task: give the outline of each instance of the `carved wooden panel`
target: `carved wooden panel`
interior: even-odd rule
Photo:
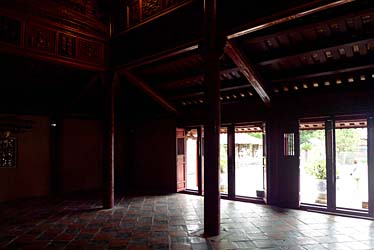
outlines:
[[[16,146],[16,139],[14,138],[1,138],[0,141],[0,168],[11,168],[16,167],[16,157],[17,153]]]
[[[140,22],[140,13],[139,4],[139,0],[132,0],[134,1],[130,1],[127,7],[128,15],[129,26],[132,26]]]
[[[76,38],[72,36],[62,33],[61,34],[60,32],[59,37],[58,54],[62,56],[73,58],[75,58],[76,54]]]
[[[102,44],[95,43],[90,41],[82,40],[78,40],[78,43],[77,58],[88,62],[92,62],[99,63],[103,62],[103,55],[104,49]]]
[[[142,18],[145,19],[154,15],[158,14],[161,10],[161,0],[143,0],[142,3]]]
[[[21,25],[19,21],[5,16],[0,16],[0,41],[3,42],[11,44],[18,45],[20,44],[20,33],[21,33],[20,29]]]
[[[41,52],[54,53],[55,53],[55,50],[56,32],[48,29],[33,25],[31,25],[27,27],[26,36],[26,46],[29,48],[37,50]]]

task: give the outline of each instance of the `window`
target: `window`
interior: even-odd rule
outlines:
[[[16,138],[12,137],[6,137],[8,138],[4,138],[0,139],[0,168],[12,168],[16,167]]]

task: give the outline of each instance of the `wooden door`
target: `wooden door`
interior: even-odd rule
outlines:
[[[186,189],[186,174],[185,153],[185,131],[186,130],[177,128],[176,133],[176,148],[177,153],[176,157],[177,165],[177,193]]]

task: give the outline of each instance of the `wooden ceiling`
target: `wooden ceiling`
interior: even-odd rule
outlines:
[[[222,55],[220,76],[221,82],[221,97],[222,103],[243,102],[259,102],[263,97],[254,83],[258,80],[262,86],[262,90],[271,100],[297,95],[313,94],[317,92],[332,92],[373,89],[372,83],[374,79],[374,35],[374,9],[362,4],[351,7],[347,6],[323,10],[299,19],[291,19],[286,22],[240,36],[234,36],[228,43],[234,45],[242,58],[256,76],[254,80],[247,76],[233,56],[226,52]],[[179,110],[188,109],[192,107],[203,107],[204,101],[204,61],[198,48],[183,53],[162,57],[158,60],[153,59],[131,67],[130,72],[145,83],[159,95]]]
[[[83,12],[78,8],[74,13],[82,18],[77,19],[73,29],[65,23],[61,24],[55,20],[45,22],[38,19],[36,9],[29,18],[20,17],[18,29],[22,31],[16,44],[2,44],[1,50],[9,54],[20,45],[22,57],[2,54],[0,58],[2,79],[10,79],[0,84],[3,109],[24,111],[29,105],[36,105],[35,110],[45,110],[49,112],[65,109],[70,106],[74,106],[77,112],[102,111],[103,87],[99,79],[100,71],[111,69],[121,75],[122,92],[125,96],[125,105],[135,104],[142,111],[158,102],[164,109],[174,113],[204,107],[205,100],[203,47],[199,46],[202,32],[202,6],[200,1],[194,1],[164,16],[155,18],[128,31],[121,31],[110,39],[105,39],[109,32],[108,16],[91,11],[98,8],[105,1],[39,0],[49,2],[54,6],[62,5],[66,8],[74,7],[76,2],[86,7]],[[221,82],[221,100],[224,105],[229,103],[270,106],[278,100],[295,96],[301,97],[318,93],[336,93],[355,90],[360,91],[374,90],[373,84],[374,78],[373,54],[374,46],[374,11],[368,0],[290,1],[283,0],[271,6],[267,12],[262,8],[268,4],[264,1],[256,8],[248,2],[239,4],[238,15],[229,20],[227,14],[220,10],[223,39],[228,41],[222,53],[220,78]],[[23,58],[27,53],[42,54],[42,48],[28,48],[22,27],[32,26],[37,21],[56,30],[50,44],[58,43],[46,61]],[[66,33],[68,38],[76,39],[77,48],[70,58],[61,53],[59,37]],[[5,30],[9,26],[4,18],[0,30],[0,38],[7,38]],[[112,49],[110,66],[106,59],[108,46]],[[186,21],[186,15],[190,17],[193,10],[197,17],[193,20]],[[231,6],[224,6],[231,15],[235,8]],[[102,35],[95,34],[95,22]],[[64,66],[57,61],[52,58],[64,59]],[[145,93],[155,100],[141,98]],[[137,88],[127,88],[130,81]],[[38,5],[37,11],[43,10],[43,5]],[[101,62],[92,68],[91,62]],[[21,14],[26,12],[25,8],[19,8]],[[73,65],[79,61],[80,68]],[[94,39],[87,44],[86,39]],[[55,13],[63,14],[54,8]],[[156,108],[154,112],[163,112]],[[225,0],[222,4],[230,5]],[[171,25],[169,20],[176,20]],[[87,28],[82,24],[90,24]],[[27,1],[17,0],[22,3]]]

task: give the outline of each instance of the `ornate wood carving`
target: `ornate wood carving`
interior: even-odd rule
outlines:
[[[67,35],[63,33],[60,33],[59,36],[59,42],[58,51],[59,55],[72,58],[75,58],[76,54],[76,38],[72,36]]]
[[[93,61],[97,63],[102,63],[103,61],[103,55],[104,49],[102,44],[100,44],[85,40],[78,40],[78,48],[77,52],[78,52],[77,58],[86,61]]]
[[[20,35],[21,33],[20,28],[21,26],[20,21],[11,18],[6,16],[0,16],[0,41],[3,42],[15,45],[19,45],[20,43]]]
[[[161,0],[143,0],[142,3],[142,18],[145,19],[150,17],[160,12],[161,10]]]
[[[47,29],[34,25],[31,25],[27,27],[26,36],[26,41],[27,41],[26,45],[28,48],[37,50],[41,52],[50,53],[55,53],[56,32],[51,30]]]

